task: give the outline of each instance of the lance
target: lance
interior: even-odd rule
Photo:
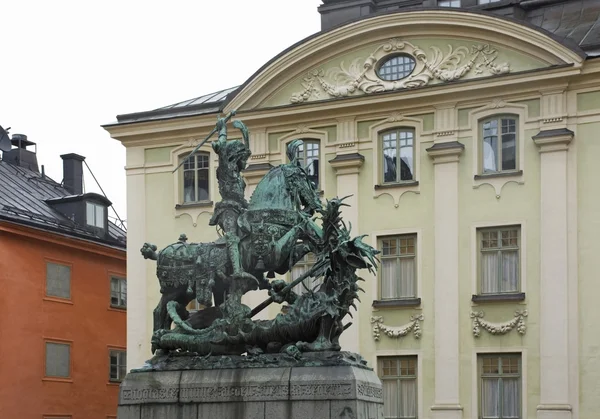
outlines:
[[[184,159],[182,161],[172,172],[173,173],[178,170],[181,165],[182,165],[197,152],[200,148],[202,146],[218,131],[217,127],[215,127],[201,143],[196,146],[194,150]],[[226,124],[232,117],[236,115],[236,110],[232,110],[224,119],[224,124]]]
[[[320,270],[328,265],[329,259],[325,258],[318,262],[309,270],[286,286],[277,293],[280,294],[284,294],[290,291],[294,287],[310,276],[314,276],[317,277],[324,273]],[[249,313],[248,318],[251,318],[260,312],[265,308],[274,302],[273,297],[270,297],[257,306]]]

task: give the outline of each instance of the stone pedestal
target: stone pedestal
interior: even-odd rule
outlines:
[[[118,419],[304,419],[383,419],[383,395],[381,383],[374,371],[366,367],[359,357],[348,353],[306,354],[300,361],[283,354],[261,355],[259,359],[243,357],[211,357],[207,359],[189,357],[186,361],[180,356],[128,374],[121,385],[118,412]]]

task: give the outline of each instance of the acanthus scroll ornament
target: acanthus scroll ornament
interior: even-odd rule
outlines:
[[[415,339],[420,339],[422,332],[420,326],[420,322],[424,320],[423,314],[419,314],[410,316],[410,322],[402,326],[396,327],[388,326],[383,324],[383,316],[371,316],[371,323],[373,326],[373,337],[375,341],[379,341],[381,332],[392,338],[399,338],[405,336],[412,331]]]
[[[303,90],[292,94],[290,98],[290,103],[302,103],[311,99],[330,98],[351,96],[360,91],[367,94],[409,88],[420,87],[428,84],[433,79],[445,82],[455,81],[463,77],[473,70],[474,74],[479,75],[486,71],[491,75],[505,74],[510,72],[510,65],[506,63],[496,64],[497,51],[488,44],[480,45],[473,45],[470,49],[465,46],[454,47],[448,44],[449,53],[445,54],[436,46],[430,46],[431,54],[408,42],[397,39],[392,39],[377,47],[366,60],[359,58],[353,60],[347,69],[342,61],[339,66],[328,70],[318,69],[311,70],[302,81]],[[414,60],[414,70],[407,76],[398,80],[382,80],[377,73],[381,60],[395,55],[406,55]]]
[[[482,318],[486,315],[483,311],[478,311],[471,312],[471,317],[473,321],[473,334],[475,337],[479,337],[481,332],[481,328],[493,335],[502,335],[506,334],[515,328],[520,335],[524,335],[526,331],[525,319],[528,315],[527,310],[516,310],[513,319],[503,323],[494,323],[486,321]]]

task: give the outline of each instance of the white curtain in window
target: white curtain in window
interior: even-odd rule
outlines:
[[[397,259],[382,259],[381,268],[381,283],[382,281],[381,289],[381,298],[384,299],[398,298],[400,295],[398,276],[398,266]]]
[[[398,418],[400,412],[398,411],[399,403],[398,384],[397,380],[382,380],[383,391],[384,395],[384,418]]]
[[[481,402],[482,416],[484,419],[491,418],[499,418],[500,416],[499,402],[500,396],[500,386],[499,379],[482,379],[482,393]]]
[[[400,385],[400,413],[399,417],[404,418],[416,418],[416,399],[417,401],[416,392],[416,380],[401,380]]]
[[[481,257],[482,269],[482,281],[481,283],[482,293],[495,293],[499,292],[497,276],[498,276],[498,252],[483,252]]]
[[[520,407],[519,383],[518,378],[509,378],[511,379],[504,378],[502,382],[503,386],[502,414],[502,418],[518,418],[520,414],[519,411]]]
[[[518,290],[518,253],[515,251],[502,251],[502,273],[501,292],[509,292]]]
[[[487,140],[483,142],[483,168],[484,172],[487,171],[497,171],[497,165],[496,150]],[[496,140],[496,137],[493,137],[494,144]]]
[[[414,258],[400,258],[400,276],[398,279],[400,283],[400,297],[416,297],[415,282],[414,274],[415,272],[415,262]]]

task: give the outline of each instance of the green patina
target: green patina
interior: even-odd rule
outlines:
[[[241,172],[245,169],[250,155],[248,130],[241,121],[234,121],[233,126],[242,132],[242,140],[227,140],[227,123],[234,113],[218,120],[214,133],[220,133],[211,146],[219,158],[217,173],[221,201],[217,203],[209,225],[217,226],[223,233],[220,239],[209,243],[188,243],[186,235],[181,234],[178,241],[157,252],[157,246],[147,243],[141,249],[143,257],[157,261],[157,271],[162,297],[154,312],[153,352],[159,351],[158,357],[176,350],[206,355],[281,353],[300,358],[302,352],[340,351],[339,337],[348,325],[341,323],[358,297],[359,292],[357,269],[375,270],[378,251],[363,242],[361,237],[352,237],[341,216],[342,199],[334,198],[322,204],[315,186],[299,163],[298,153],[303,141],[293,139],[286,148],[288,162],[272,168],[258,184],[249,201],[244,198],[245,185]],[[280,279],[268,280],[287,272],[308,253],[315,254],[316,264],[302,276],[289,284]],[[273,302],[290,304],[287,312],[278,315],[272,320],[252,320],[253,316]],[[265,288],[271,297],[253,309],[241,303],[242,297],[247,291]],[[321,284],[300,296],[291,289],[307,278],[322,279]],[[185,308],[194,298],[205,308],[191,315]]]

